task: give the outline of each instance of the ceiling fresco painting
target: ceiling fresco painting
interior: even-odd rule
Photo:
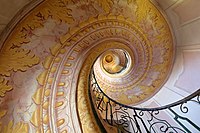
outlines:
[[[88,94],[88,83],[90,70],[94,69],[98,81],[101,87],[106,94],[113,99],[123,104],[130,105],[135,105],[147,100],[155,94],[160,89],[167,79],[173,65],[174,45],[172,35],[168,24],[163,15],[150,0],[146,0],[47,0],[40,1],[31,8],[27,14],[23,14],[23,18],[19,19],[17,24],[13,23],[13,29],[4,39],[0,49],[0,132],[7,133],[35,133],[53,133],[57,132],[66,133],[93,133],[102,132],[92,111],[91,104]]]

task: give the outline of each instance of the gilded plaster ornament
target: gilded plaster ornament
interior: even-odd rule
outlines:
[[[107,38],[116,36],[119,38],[123,38],[127,39],[127,40],[131,38],[131,34],[124,30],[115,29],[115,26],[129,27],[129,28],[137,33],[143,42],[143,47],[146,47],[145,52],[148,53],[146,58],[149,59],[149,64],[151,64],[152,56],[151,47],[148,46],[152,45],[148,42],[146,35],[141,32],[140,28],[138,28],[136,24],[127,19],[122,16],[108,15],[109,16],[100,15],[96,18],[94,17],[89,18],[87,22],[80,23],[79,27],[70,30],[66,35],[61,37],[60,40],[61,43],[55,44],[50,50],[52,55],[47,57],[43,64],[45,70],[38,76],[37,80],[40,86],[39,86],[37,91],[33,97],[36,104],[38,104],[38,109],[34,114],[32,119],[35,126],[37,126],[40,131],[42,127],[37,124],[39,119],[47,119],[42,116],[48,116],[51,114],[42,114],[43,110],[48,110],[53,106],[49,100],[44,100],[51,95],[53,90],[63,87],[67,89],[69,84],[62,81],[62,77],[65,78],[69,75],[69,67],[73,66],[78,58],[80,57],[81,52],[95,44],[92,42],[98,42],[98,39],[102,41]],[[89,99],[86,97],[88,96],[85,90],[87,85],[87,80],[83,81],[80,78],[80,86],[78,85],[78,101],[80,101],[78,105],[79,115],[82,126],[82,130],[87,133],[88,126],[91,122],[95,124],[91,113],[91,109],[86,105],[89,105]],[[102,51],[105,50],[106,46],[113,48],[117,46],[116,42],[111,43],[106,43],[97,49],[93,50],[96,55],[92,57],[94,59],[90,59],[88,63],[87,61],[87,66],[91,66],[94,62],[96,56],[102,54],[98,50]],[[139,97],[132,97],[131,102],[137,102],[148,96],[146,95],[142,95]],[[95,30],[105,26],[111,26],[111,24],[113,29],[108,29],[110,28],[99,30],[97,33]],[[56,72],[58,75],[58,70],[63,70],[59,72],[60,78],[56,80],[54,79]],[[72,46],[74,46],[70,55],[68,55],[66,51]],[[130,101],[124,93],[121,100],[126,101]],[[146,90],[147,94],[152,94],[154,88],[151,90]],[[90,131],[97,131],[98,128],[92,127]],[[87,74],[82,74],[86,76],[89,72],[90,68],[87,67]],[[52,86],[54,84],[57,88],[50,88],[47,86]],[[124,46],[123,49],[127,49],[127,51],[131,51]],[[58,64],[65,62],[63,66]],[[151,67],[147,65],[147,71]],[[55,68],[55,66],[62,66],[59,68]],[[85,34],[88,37],[83,38]],[[48,120],[49,124],[54,122],[49,121]],[[142,82],[142,78],[138,81]],[[86,102],[88,104],[81,104]],[[80,42],[79,39],[83,39]],[[139,50],[139,46],[138,44],[138,52]],[[42,98],[43,100],[37,100]],[[45,101],[43,104],[41,101]],[[141,60],[143,60],[142,57],[141,55]],[[79,89],[84,89],[82,90],[79,91]],[[65,74],[67,70],[67,75]],[[46,112],[51,112],[50,110]],[[57,112],[56,110],[52,112]],[[56,94],[54,91],[54,95]],[[57,110],[57,108],[54,109]]]
[[[102,8],[105,12],[109,13],[113,5],[113,1],[111,0],[97,0],[98,3]]]
[[[4,94],[8,91],[12,90],[12,86],[8,85],[8,81],[4,79],[4,76],[10,76],[12,72],[21,71],[25,71],[29,68],[39,63],[39,58],[34,55],[35,54],[30,53],[30,50],[26,50],[21,48],[10,48],[12,49],[6,50],[0,53],[0,63],[1,61],[0,68],[0,97],[2,97],[6,95]]]
[[[110,88],[110,93],[121,93],[121,99],[116,99],[120,102],[126,104],[133,104],[138,103],[151,96],[159,89],[163,82],[159,79],[165,79],[168,74],[169,68],[171,64],[173,56],[173,44],[171,34],[167,23],[161,14],[149,0],[128,0],[124,2],[128,4],[135,4],[137,11],[130,13],[122,12],[119,14],[110,12],[113,6],[117,6],[116,1],[110,0],[98,0],[94,2],[93,0],[86,1],[64,0],[48,0],[43,2],[33,9],[16,27],[5,42],[0,54],[0,62],[6,62],[0,65],[0,74],[2,75],[0,79],[0,86],[5,89],[0,90],[0,96],[4,97],[6,91],[10,91],[12,88],[9,84],[9,76],[13,73],[20,71],[25,72],[32,67],[42,65],[41,72],[35,80],[38,84],[34,94],[32,94],[32,100],[36,107],[31,115],[30,123],[37,132],[82,132],[86,133],[97,132],[102,132],[96,121],[91,108],[91,103],[88,94],[88,81],[91,67],[98,56],[110,48],[123,49],[129,52],[131,56],[135,57],[130,47],[134,46],[137,52],[139,63],[142,64],[142,70],[138,69],[138,79],[133,81],[134,77],[126,81],[132,83],[122,85],[119,91],[102,82],[102,87]],[[29,45],[34,30],[44,27],[44,22],[48,19],[56,20],[58,22],[62,22],[68,25],[69,29],[66,34],[58,38],[58,42],[50,48],[47,52],[45,60],[41,60],[30,50],[23,48],[24,45]],[[72,13],[75,9],[81,5],[93,4],[99,11],[98,15],[94,16],[86,14],[85,19],[76,20]],[[25,121],[14,124],[12,119],[4,129],[6,131],[27,132],[30,128]],[[130,90],[141,82],[143,83],[140,87],[145,93],[137,97],[129,97],[125,92]],[[149,86],[145,85],[148,80],[144,82],[143,79],[151,79],[151,75],[150,71],[159,71],[160,75]],[[132,13],[137,17],[133,19],[126,16],[128,13],[132,17]],[[156,62],[156,57],[161,57],[160,62]],[[156,51],[161,51],[160,56],[156,55]],[[118,83],[111,82],[114,85]]]
[[[7,111],[8,110],[0,110],[0,120],[6,115]],[[2,130],[2,126],[3,122],[1,120],[0,122],[0,133]]]
[[[4,76],[10,76],[10,75],[14,70],[14,72],[19,71],[25,71],[30,67],[39,63],[39,58],[35,56],[36,55],[29,53],[32,51],[19,48],[15,48],[7,51],[2,51],[4,52],[0,53],[0,62],[2,62],[2,64],[0,66],[0,74]]]
[[[1,76],[0,77],[0,97],[4,97],[6,92],[12,90],[12,87],[6,83],[8,83],[8,81]]]
[[[44,22],[50,17],[58,21],[63,21],[67,23],[71,23],[73,22],[73,18],[71,14],[70,15],[71,10],[67,8],[62,8],[64,7],[71,1],[67,0],[59,0],[57,1],[51,0],[47,1],[44,8],[42,4],[39,6],[35,8],[38,8],[34,11],[32,11],[32,15],[29,16],[22,21],[13,31],[14,34],[11,34],[1,49],[2,49],[0,53],[0,75],[5,76],[10,76],[12,72],[21,71],[25,71],[29,68],[39,63],[39,58],[37,57],[29,50],[21,48],[22,45],[30,42],[30,38],[32,35],[32,31],[37,28],[42,27]],[[1,77],[1,81],[0,85],[2,86],[0,93],[0,97],[5,96],[6,91],[11,91],[12,87],[8,85],[6,81],[2,79],[4,77]]]
[[[4,133],[28,133],[29,131],[29,127],[28,123],[20,122],[19,122],[15,124],[14,123],[12,120],[8,123],[8,125],[3,127],[2,130],[0,130],[1,131]]]

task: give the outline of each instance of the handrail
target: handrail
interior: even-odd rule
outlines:
[[[164,106],[153,108],[144,108],[134,107],[122,104],[114,100],[104,93],[98,83],[95,76],[94,71],[92,71],[94,78],[94,79],[97,84],[96,84],[103,95],[111,101],[120,105],[124,107],[138,110],[147,111],[153,111],[162,110],[168,108],[173,107],[182,103],[185,103],[198,95],[199,95],[197,99],[200,105],[200,89],[199,89],[190,95],[178,101]]]
[[[195,114],[199,112],[196,108],[192,103],[197,103],[197,105],[200,105],[200,89],[188,96],[174,103],[159,107],[155,108],[144,108],[134,107],[122,104],[112,99],[103,92],[98,83],[96,79],[95,74],[93,69],[91,69],[91,73],[89,77],[90,81],[90,84],[89,88],[92,105],[96,108],[103,120],[112,126],[116,127],[123,132],[130,133],[134,132],[135,133],[141,133],[145,132],[149,133],[154,132],[154,133],[158,132],[158,133],[162,132],[179,133],[185,133],[200,132],[200,121],[196,121],[196,124],[191,118],[191,112]],[[164,113],[168,118],[162,116]],[[172,119],[175,122],[170,123]],[[195,108],[191,110],[194,106]]]

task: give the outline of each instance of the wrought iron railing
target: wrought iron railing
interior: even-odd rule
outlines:
[[[177,102],[164,106],[156,108],[141,108],[124,105],[117,102],[110,98],[103,92],[98,84],[97,80],[96,80],[94,72],[92,70],[90,77],[90,94],[92,98],[93,105],[98,111],[99,115],[103,121],[107,122],[109,125],[117,127],[119,132],[126,133],[183,133],[199,133],[200,131],[200,89],[189,96]]]

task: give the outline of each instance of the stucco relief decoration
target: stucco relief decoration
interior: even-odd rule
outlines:
[[[101,68],[95,67],[94,68],[101,86],[110,97],[124,104],[137,104],[149,98],[158,91],[166,79],[171,68],[174,53],[172,37],[167,23],[162,15],[156,7],[148,0],[124,0],[120,1],[116,0],[48,0],[44,1],[39,1],[30,9],[25,9],[30,12],[24,15],[5,39],[0,50],[0,132],[16,132],[20,133],[33,132],[45,132],[49,133],[60,132],[64,133],[93,132],[102,132],[95,119],[88,94],[88,82],[90,71],[97,58],[104,53],[112,49],[119,49],[126,51],[131,60],[130,71],[126,71],[129,75],[122,80],[118,77],[112,78],[104,76]],[[118,72],[122,69],[115,70]],[[121,55],[119,51],[117,55]],[[121,60],[125,60],[125,56]]]

